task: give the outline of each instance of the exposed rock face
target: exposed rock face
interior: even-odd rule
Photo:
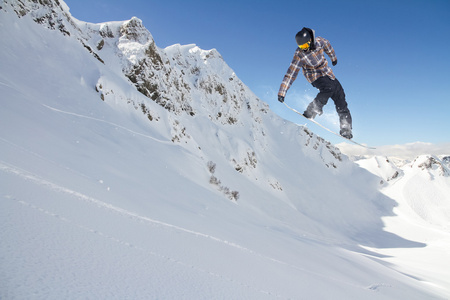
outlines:
[[[420,156],[413,162],[412,167],[416,167],[421,169],[425,171],[437,171],[437,173],[441,176],[449,176],[450,172],[442,160],[435,156],[427,155],[423,155],[425,156]]]

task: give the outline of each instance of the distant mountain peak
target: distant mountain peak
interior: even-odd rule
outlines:
[[[449,170],[443,161],[437,157],[433,155],[422,155],[418,157],[417,157],[412,164],[411,168],[418,168],[425,171],[432,172],[437,172],[439,176],[446,176],[444,177],[450,176],[450,172]]]

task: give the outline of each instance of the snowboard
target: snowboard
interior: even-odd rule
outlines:
[[[283,103],[287,106],[286,107],[310,121],[328,131],[333,134],[342,138],[352,143],[365,148],[370,149],[376,149],[376,148],[365,145],[362,144],[357,142],[352,139],[351,139],[344,137],[337,133],[329,129],[318,122],[312,119],[307,118],[301,113],[287,105],[284,101]]]

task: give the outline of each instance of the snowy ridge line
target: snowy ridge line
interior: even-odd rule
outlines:
[[[266,256],[252,250],[231,242],[209,235],[191,230],[171,224],[145,217],[118,207],[112,205],[83,194],[58,185],[39,177],[39,176],[0,160],[0,170],[7,173],[13,174],[34,183],[45,187],[57,192],[65,193],[75,197],[94,204],[101,208],[107,209],[125,216],[129,218],[155,224],[183,232],[204,238],[212,240],[251,254],[256,255],[264,259],[304,272],[311,274],[318,277],[325,278],[344,284],[361,289],[368,289],[364,287],[318,273]]]
[[[94,179],[84,174],[69,168],[63,165],[57,163],[49,159],[42,156],[35,152],[29,150],[23,147],[12,142],[1,137],[0,136],[0,141],[25,153],[27,153],[39,159],[49,163],[63,169],[82,177],[92,180]]]
[[[74,116],[76,117],[83,118],[96,121],[105,123],[111,125],[129,132],[136,135],[151,139],[160,143],[170,145],[174,145],[174,143],[173,142],[160,140],[151,136],[143,134],[143,133],[136,132],[125,127],[111,122],[100,119],[87,116],[74,113],[61,110],[52,107],[44,104],[40,104],[47,108],[51,110],[56,112]]]
[[[257,254],[251,250],[228,241],[224,240],[202,233],[183,228],[178,226],[148,218],[104,202],[94,198],[55,184],[44,179],[27,171],[2,161],[0,161],[0,170],[4,171],[4,172],[16,175],[34,183],[48,188],[54,191],[65,193],[95,204],[100,207],[105,208],[126,216],[174,229],[194,235],[206,238],[234,247],[252,254]],[[276,262],[285,263],[274,259],[270,259]]]
[[[10,84],[0,81],[0,85],[7,88],[12,90],[14,92],[23,96],[28,99],[29,98],[31,97],[28,96],[23,92],[17,88],[13,86]]]
[[[13,89],[13,88],[5,83],[4,83],[0,81],[0,85],[5,86],[9,88]]]
[[[10,196],[6,196],[7,199],[15,200],[22,205],[28,207],[37,211],[44,214],[81,229],[93,234],[97,235],[103,238],[110,240],[123,246],[133,249],[144,252],[153,256],[175,264],[180,265],[189,269],[194,269],[200,272],[216,278],[230,282],[247,288],[257,292],[278,298],[286,298],[268,291],[262,290],[245,283],[239,282],[230,277],[224,276],[215,272],[209,271],[205,269],[182,261],[166,255],[157,253],[148,249],[143,248],[117,238],[86,226],[78,224],[62,216],[45,209],[39,207],[35,205],[25,201],[16,199]]]

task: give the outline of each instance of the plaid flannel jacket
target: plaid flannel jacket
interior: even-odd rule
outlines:
[[[301,67],[305,78],[311,83],[323,76],[328,76],[334,80],[335,76],[332,70],[328,65],[328,63],[324,55],[324,51],[330,58],[332,62],[337,60],[334,49],[332,47],[329,41],[318,36],[315,40],[315,49],[304,51],[298,48],[295,52],[294,57],[281,84],[278,95],[285,97],[287,91],[295,80]]]

